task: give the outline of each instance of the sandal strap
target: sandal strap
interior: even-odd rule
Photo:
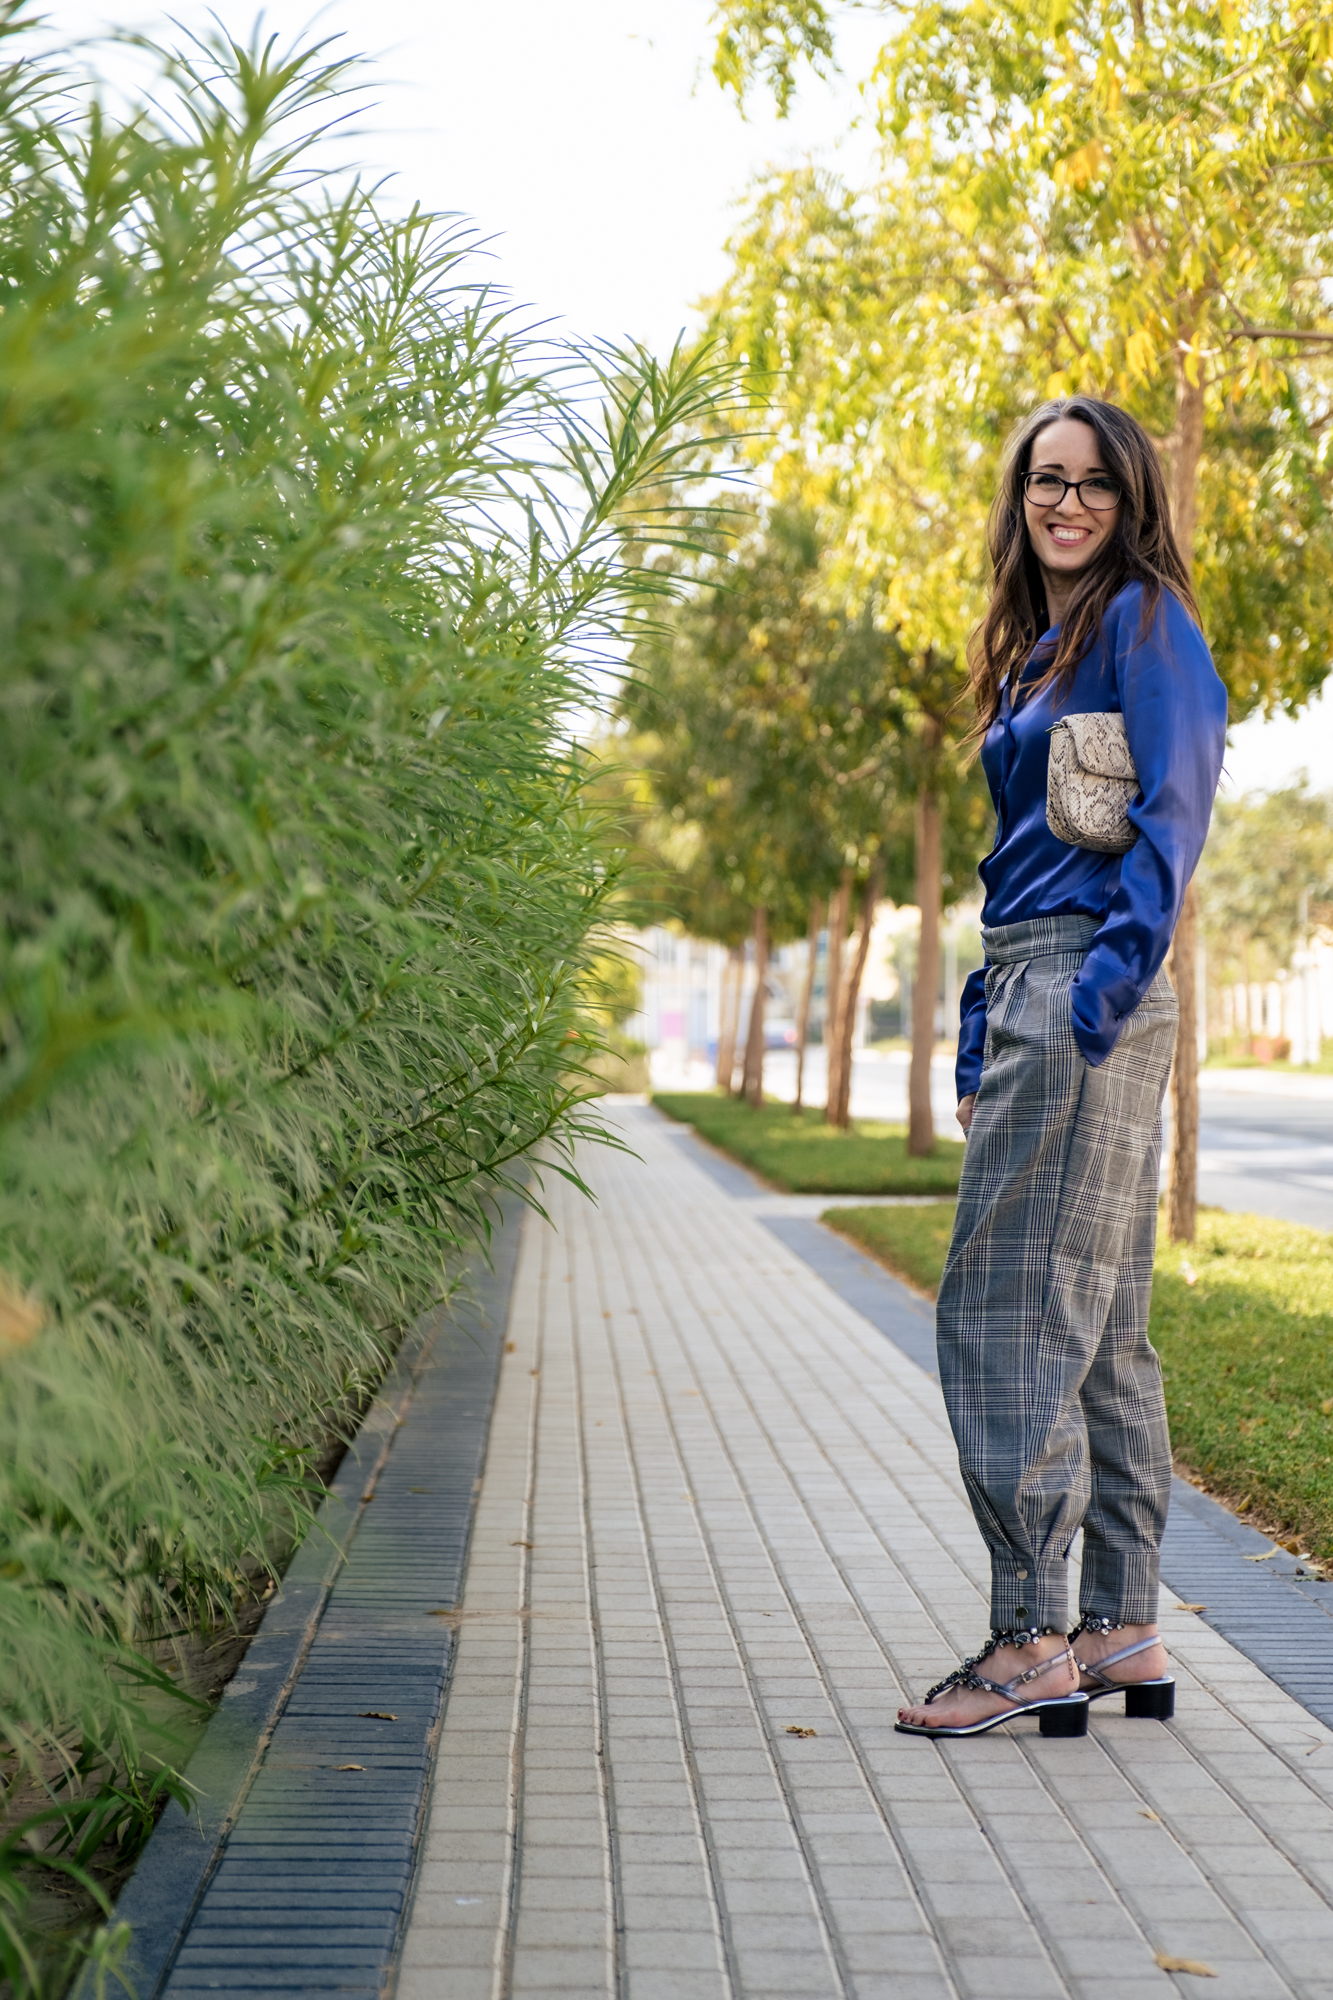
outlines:
[[[1155,1636],[1142,1640],[1105,1657],[1095,1666],[1076,1659],[1075,1663],[1082,1673],[1108,1687],[1117,1687],[1123,1684],[1110,1680],[1103,1670],[1112,1665],[1119,1663],[1162,1643],[1159,1637]]]
[[[996,1694],[1018,1705],[1024,1698],[1014,1691],[1031,1684],[1054,1667],[1075,1661],[1072,1646],[1067,1646],[1064,1651],[1025,1670],[1006,1683],[999,1683],[977,1672],[977,1666],[997,1648],[994,1641],[976,1660],[968,1660],[924,1698],[927,1705],[941,1693],[953,1687],[964,1687]]]
[[[1069,1645],[1064,1651],[1034,1665],[1004,1684],[988,1681],[983,1682],[987,1688],[1016,1702],[1022,1698],[1013,1691],[1035,1681],[1055,1667],[1074,1662],[1073,1648]]]

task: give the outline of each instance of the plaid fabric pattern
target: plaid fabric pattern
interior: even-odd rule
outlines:
[[[1084,1528],[1081,1613],[1134,1624],[1157,1617],[1158,1553],[1169,1497],[1170,1451],[1159,1363],[1146,1335],[1156,1225],[1162,1106],[1175,1040],[1177,1008],[1170,982],[1160,973],[1102,1067],[1089,1066],[1072,1036],[1070,988],[1097,926],[1082,917],[1053,917],[984,931],[989,960],[985,1062],[969,1135],[954,1232],[937,1304],[937,1338],[941,1380],[969,1497],[992,1559],[992,1624],[996,1630],[1067,1625],[1067,1553],[1078,1527]]]

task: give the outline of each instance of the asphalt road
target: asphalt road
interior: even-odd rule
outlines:
[[[1256,1212],[1333,1231],[1333,1076],[1206,1070],[1201,1078],[1200,1201],[1230,1210]],[[902,1120],[907,1114],[907,1055],[866,1050],[855,1057],[851,1108],[855,1116]],[[954,1094],[951,1062],[937,1058],[932,1071],[932,1097],[940,1132],[953,1133]],[[766,1058],[765,1087],[775,1097],[790,1099],[794,1092],[795,1056],[779,1050]],[[821,1105],[825,1092],[824,1051],[815,1047],[807,1051],[805,1101]],[[660,1078],[660,1085],[706,1087],[712,1078],[699,1065],[697,1076]]]
[[[1228,1209],[1260,1213],[1333,1231],[1333,1076],[1263,1078],[1254,1072],[1205,1071],[1201,1079],[1199,1200]]]

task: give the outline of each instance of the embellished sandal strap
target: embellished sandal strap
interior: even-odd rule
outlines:
[[[1104,1616],[1093,1615],[1081,1617],[1078,1624],[1069,1634],[1070,1642],[1074,1642],[1085,1633],[1092,1632],[1105,1636],[1124,1629],[1124,1621],[1114,1621]]]
[[[924,1705],[930,1704],[940,1695],[956,1687],[993,1692],[1015,1703],[1021,1699],[1010,1691],[1038,1678],[1052,1666],[1073,1659],[1072,1644],[1062,1653],[1025,1671],[1006,1684],[1000,1684],[978,1673],[977,1669],[1000,1647],[1007,1644],[1019,1648],[1049,1634],[1039,1627],[1015,1632],[993,1632],[987,1645],[978,1656],[965,1658],[961,1665],[930,1690],[924,1698]]]

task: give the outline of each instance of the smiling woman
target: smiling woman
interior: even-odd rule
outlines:
[[[1159,1550],[1171,1467],[1159,1366],[1146,1332],[1157,1199],[1160,1111],[1175,1042],[1176,999],[1162,969],[1185,888],[1201,852],[1223,751],[1227,699],[1197,625],[1188,577],[1171,532],[1165,488],[1152,443],[1133,420],[1112,405],[1078,397],[1040,408],[1012,438],[990,524],[995,592],[973,652],[978,736],[997,815],[996,843],[981,867],[986,965],[965,987],[958,1060],[959,1120],[970,1134],[937,1320],[941,1380],[969,1494],[992,1559],[992,1635],[987,1649],[900,1716],[900,1728],[926,1735],[975,1733],[1035,1706],[1052,1734],[1079,1734],[1078,1703],[1115,1685],[1133,1685],[1134,1713],[1169,1715],[1173,1696],[1155,1626]],[[1133,844],[1117,854],[1059,838],[1046,813],[1051,730],[1075,716],[1124,733],[1141,793],[1128,809]],[[1083,1529],[1081,1624],[1066,1640],[1066,1558],[1077,1529]]]

